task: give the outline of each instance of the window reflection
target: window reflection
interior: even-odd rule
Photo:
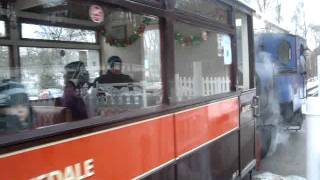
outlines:
[[[231,45],[230,36],[205,29],[194,27],[186,24],[178,23],[175,26],[175,57],[176,61],[175,68],[176,96],[176,100],[179,101],[217,94],[228,92],[230,91],[230,66],[232,62]]]
[[[221,23],[227,24],[228,22],[228,9],[227,7],[220,4],[216,1],[210,0],[177,0],[176,3],[176,8],[194,13],[205,16],[205,17],[209,17],[212,19]]]

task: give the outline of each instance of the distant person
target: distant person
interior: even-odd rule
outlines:
[[[127,83],[134,82],[132,78],[128,75],[122,74],[122,61],[120,57],[117,56],[113,56],[109,58],[107,62],[108,62],[109,68],[106,74],[99,76],[101,77],[96,78],[94,82],[94,86],[95,86],[97,82],[102,84],[107,83]]]
[[[25,89],[23,85],[19,83],[9,80],[5,80],[0,83],[0,132],[17,132],[21,130],[28,129],[32,128],[34,120],[33,117],[33,112]]]
[[[66,107],[70,109],[72,114],[72,119],[75,120],[82,120],[88,118],[88,116],[85,104],[82,98],[77,95],[77,92],[75,83],[72,81],[70,80],[66,82],[64,89],[64,93],[62,98],[58,98],[56,102],[55,103],[56,106],[61,106]]]

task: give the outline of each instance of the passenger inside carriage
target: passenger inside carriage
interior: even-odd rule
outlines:
[[[91,3],[80,3],[76,1],[68,1],[64,5],[71,8],[66,9],[67,13],[45,12],[46,2],[39,4],[40,11],[31,8],[22,11],[33,13],[43,16],[54,16],[67,18],[69,22],[52,22],[50,18],[46,23],[23,21],[19,22],[20,26],[21,37],[32,43],[34,39],[48,43],[44,46],[28,45],[19,44],[19,51],[11,52],[11,48],[6,45],[0,45],[1,57],[1,67],[0,79],[13,77],[18,79],[25,87],[35,119],[33,123],[33,128],[42,128],[77,120],[83,120],[89,117],[103,116],[103,118],[108,119],[125,112],[137,111],[162,104],[162,93],[160,37],[159,21],[157,17],[133,13],[125,9],[107,5],[100,5],[104,11],[105,20],[99,23],[94,23],[88,14],[82,13],[74,13],[74,11],[81,12],[85,9],[89,11]],[[107,87],[115,83],[125,83],[119,86],[113,86],[111,93],[106,89],[97,92],[98,88],[93,88],[92,84]],[[19,63],[14,67],[10,67],[11,62],[15,62],[15,58],[19,58]],[[101,92],[106,95],[101,98],[96,96]],[[9,28],[8,23],[3,23],[4,27]],[[8,56],[13,52],[16,56]]]
[[[31,106],[29,102],[28,96],[26,93],[24,86],[19,83],[9,80],[3,80],[0,85],[0,132],[16,132],[21,130],[28,129],[32,128],[34,119],[33,112]]]
[[[55,103],[56,106],[60,106],[68,108],[71,112],[72,116],[72,120],[80,120],[88,118],[88,116],[85,104],[83,100],[80,96],[77,95],[76,87],[77,87],[75,83],[73,81],[69,80],[70,81],[67,81],[64,89],[64,93],[62,98],[58,98],[56,102]]]
[[[108,64],[109,69],[106,74],[102,75],[94,80],[94,85],[96,85],[96,83],[129,83],[134,81],[130,76],[122,73],[122,61],[120,57],[118,56],[113,56],[109,58],[107,62]]]

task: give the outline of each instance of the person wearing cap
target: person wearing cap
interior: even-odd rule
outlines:
[[[9,80],[5,80],[0,83],[0,132],[19,131],[25,129],[29,129],[33,127],[33,120],[34,122],[33,116],[32,109],[27,95],[24,86],[19,83]]]
[[[116,56],[113,56],[108,59],[108,61],[109,69],[106,74],[102,75],[94,80],[94,85],[96,85],[97,81],[99,84],[108,83],[127,83],[134,82],[132,78],[128,75],[122,74],[122,61],[120,57]]]

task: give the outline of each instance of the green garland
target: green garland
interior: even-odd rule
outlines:
[[[143,34],[145,30],[146,26],[150,25],[153,19],[144,17],[143,21],[142,22],[133,32],[133,34],[128,37],[124,39],[115,39],[110,33],[105,30],[100,33],[106,38],[105,41],[107,43],[111,45],[109,46],[122,47],[126,47],[131,45],[137,41]],[[184,35],[178,32],[179,33],[175,33],[175,41],[179,43],[180,45],[184,46],[197,45],[201,43],[201,42],[205,40],[201,35]]]
[[[102,35],[106,38],[105,42],[109,44],[110,44],[110,46],[122,47],[126,47],[133,44],[133,43],[139,39],[140,39],[141,35],[143,35],[144,32],[146,27],[147,26],[151,24],[152,20],[151,18],[147,18],[145,16],[142,22],[133,32],[133,34],[128,37],[124,39],[115,39],[109,32],[105,31],[102,32]]]
[[[194,45],[200,44],[202,40],[201,36],[197,35],[189,35],[187,36],[180,33],[175,33],[175,41],[179,43],[179,44],[183,46]]]

